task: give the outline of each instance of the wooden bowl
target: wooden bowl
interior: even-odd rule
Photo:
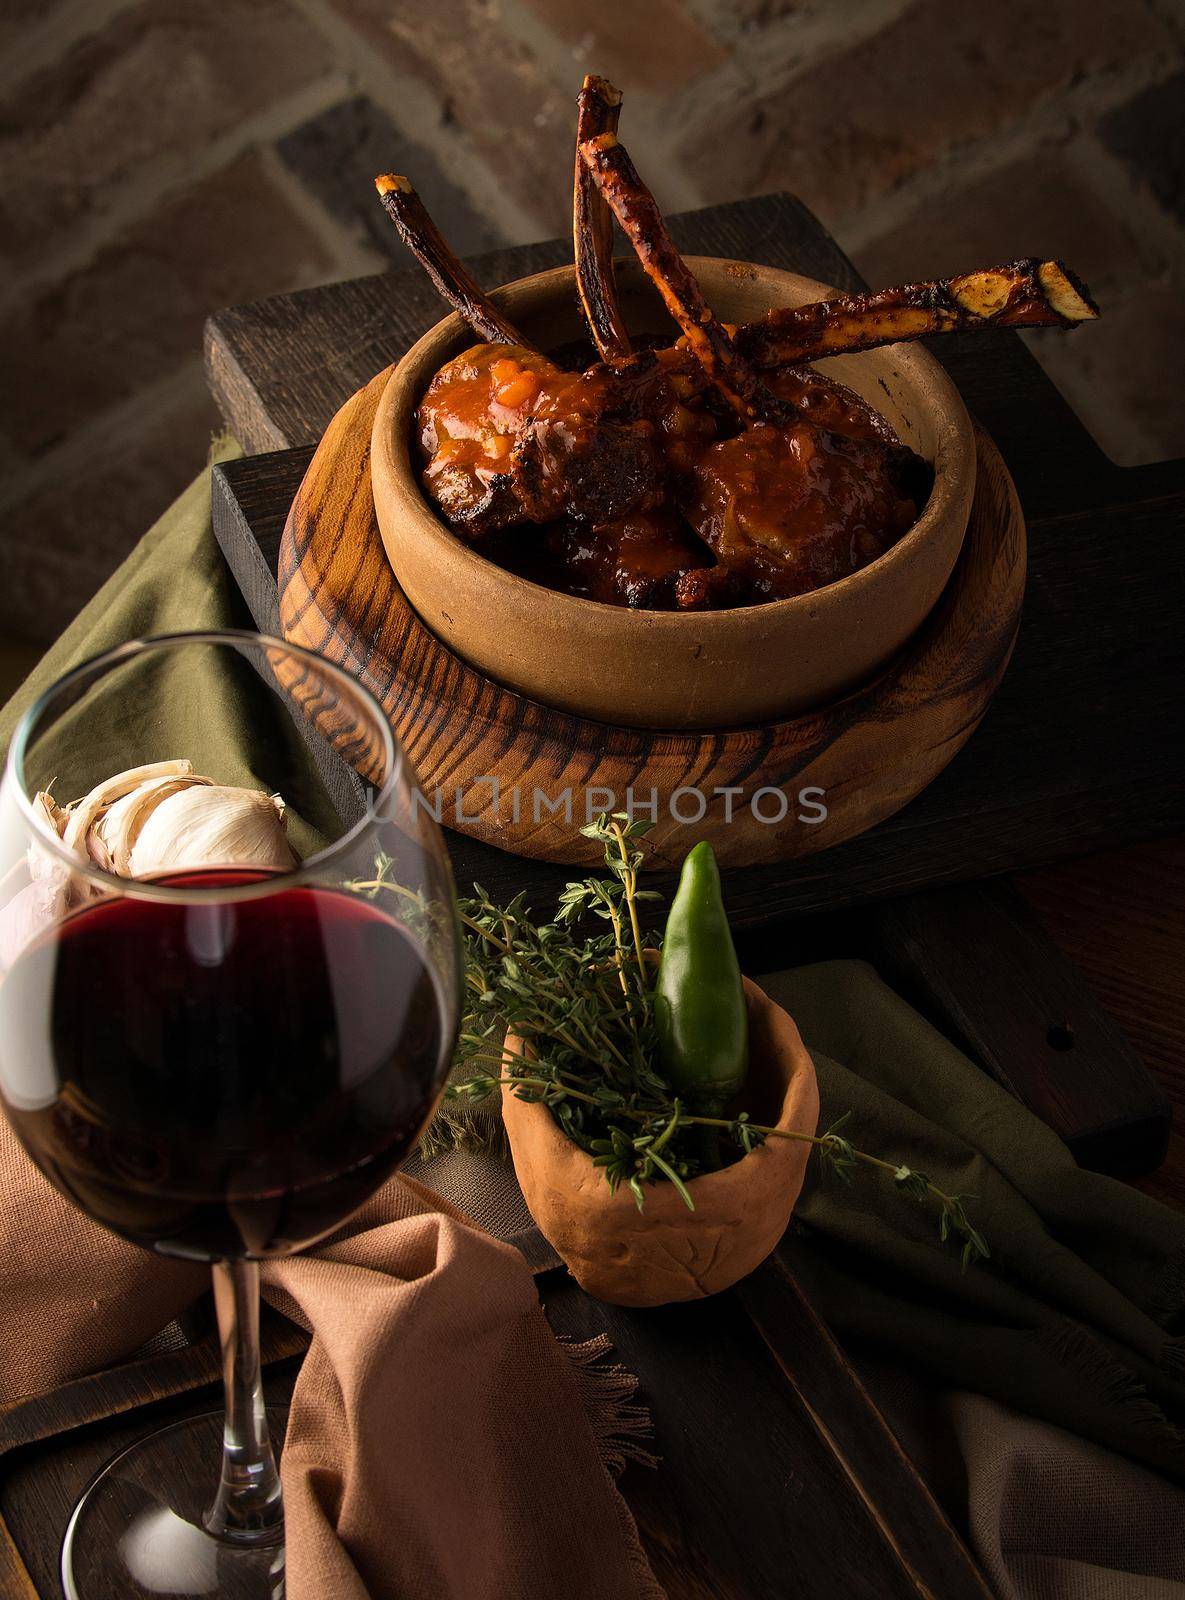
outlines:
[[[455,314],[432,328],[393,369],[374,418],[371,467],[374,503],[384,548],[400,585],[427,626],[475,668],[533,700],[605,722],[652,728],[726,728],[778,718],[825,704],[868,680],[895,655],[932,609],[955,565],[966,529],[975,482],[975,452],[970,420],[956,389],[936,361],[917,345],[902,345],[826,361],[825,372],[859,392],[935,470],[934,489],[918,522],[891,550],[858,573],[813,593],[753,607],[685,614],[615,607],[558,593],[501,569],[453,534],[422,495],[412,437],[415,408],[436,370],[475,340]],[[701,257],[687,258],[718,315],[730,323],[751,320],[776,305],[808,303],[836,292],[812,280],[771,268]],[[494,297],[534,344],[550,349],[582,336],[571,267],[564,267],[516,281]],[[621,261],[617,275],[626,319],[634,333],[674,337],[672,326],[636,261]]]
[[[696,1207],[690,1212],[672,1185],[663,1181],[646,1186],[644,1211],[639,1212],[628,1188],[611,1193],[601,1170],[594,1167],[591,1158],[565,1137],[545,1105],[522,1101],[504,1088],[502,1110],[519,1183],[532,1217],[583,1288],[598,1299],[625,1306],[651,1306],[700,1298],[726,1289],[760,1265],[784,1234],[803,1183],[812,1146],[806,1142],[771,1139],[733,1165],[692,1180],[688,1186]],[[811,1135],[816,1131],[820,1103],[814,1067],[792,1018],[745,978],[750,1028],[750,1109],[755,1121]],[[505,1048],[521,1055],[523,1041],[509,1034]]]
[[[859,690],[824,708],[755,727],[708,732],[617,727],[539,704],[497,683],[462,660],[424,625],[395,579],[377,526],[369,467],[374,417],[391,373],[388,367],[340,407],[315,452],[288,515],[279,555],[280,614],[285,637],[324,655],[358,677],[381,702],[441,821],[474,838],[534,859],[596,866],[602,849],[575,830],[599,810],[656,806],[657,824],[647,840],[649,867],[676,870],[691,843],[710,838],[723,868],[782,862],[830,849],[880,822],[914,798],[971,739],[1008,665],[1019,625],[1026,575],[1026,531],[1014,485],[994,444],[976,427],[978,467],[971,517],[955,571],[928,619],[884,672]],[[821,788],[828,808],[825,822],[803,825],[795,795]],[[355,760],[354,740],[339,740],[342,756]]]

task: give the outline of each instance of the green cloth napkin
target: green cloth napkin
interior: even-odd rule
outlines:
[[[794,1016],[816,1062],[822,1098],[821,1128],[850,1109],[843,1136],[879,1157],[921,1169],[946,1192],[968,1194],[967,1214],[988,1240],[992,1259],[962,1272],[956,1250],[938,1246],[934,1210],[895,1191],[887,1175],[865,1168],[847,1186],[819,1172],[815,1164],[786,1249],[788,1260],[839,1337],[864,1340],[951,1387],[975,1390],[1185,1478],[1185,1217],[1115,1180],[1078,1168],[1062,1141],[899,998],[862,962],[829,962],[763,977],[761,985]]]
[[[0,744],[6,751],[17,722],[30,703],[70,668],[116,645],[146,635],[224,627],[253,627],[251,617],[212,534],[210,515],[210,473],[208,469],[176,500],[55,643],[0,713]],[[233,459],[242,453],[234,440],[217,439],[211,450],[211,462]]]
[[[1185,1340],[1172,1336],[1185,1326],[1185,1218],[1117,1182],[1078,1169],[1060,1141],[886,988],[868,967],[848,962],[816,965],[762,979],[767,990],[794,1015],[817,1060],[825,1125],[850,1108],[845,1135],[872,1153],[925,1170],[944,1190],[976,1196],[967,1209],[991,1245],[992,1261],[961,1273],[956,1254],[939,1247],[933,1212],[896,1192],[883,1174],[860,1170],[849,1188],[814,1173],[786,1249],[823,1314],[841,1336],[865,1338],[950,1386],[979,1391],[1185,1477]],[[71,666],[124,640],[149,633],[252,624],[211,533],[208,471],[170,509],[51,650],[0,716],[0,741],[5,745],[29,701]],[[252,772],[275,731],[252,723],[250,693],[241,685],[170,682],[148,710],[167,732],[171,705],[192,707],[194,694],[227,696],[235,701],[234,733],[245,748],[223,753]],[[221,459],[238,452],[224,444]]]
[[[336,826],[332,802],[291,720],[277,715],[277,701],[252,665],[224,650],[186,651],[144,659],[96,687],[39,739],[28,776],[67,801],[113,773],[155,759],[183,757],[221,783],[283,793],[289,836],[301,857],[312,853]],[[210,471],[206,471],[178,498],[58,640],[0,714],[0,747],[6,750],[21,713],[59,677],[83,661],[139,636],[224,628],[254,629],[250,613],[212,534],[210,506]],[[223,438],[212,446],[212,463],[241,455],[236,442]],[[119,750],[111,751],[109,730],[119,729]]]

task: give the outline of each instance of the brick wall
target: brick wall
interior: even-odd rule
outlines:
[[[7,379],[0,390],[0,633],[38,641],[52,638],[202,462],[215,419],[199,365],[202,319],[216,306],[407,261],[375,202],[369,179],[381,166],[408,170],[462,252],[552,234],[566,228],[573,96],[583,70],[602,70],[627,91],[627,137],[669,209],[782,188],[794,189],[824,220],[873,284],[1030,254],[1063,254],[1090,279],[1107,319],[1073,341],[1033,334],[1034,350],[1114,458],[1129,463],[1185,453],[1185,412],[1176,389],[1185,354],[1181,301],[1185,205],[1185,9],[1173,0],[788,0],[219,0],[8,0],[0,10],[0,330]]]

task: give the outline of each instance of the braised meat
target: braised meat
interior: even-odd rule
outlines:
[[[683,508],[689,522],[723,567],[740,580],[752,601],[800,595],[842,579],[885,553],[914,523],[920,506],[905,490],[900,469],[903,460],[880,441],[850,437],[821,427],[804,418],[786,428],[761,423],[702,452],[695,476],[695,490]]]
[[[1032,259],[944,279],[774,311],[739,329],[721,325],[671,239],[658,206],[617,136],[622,96],[602,78],[588,76],[579,95],[572,231],[577,291],[599,360],[578,370],[535,349],[453,255],[406,178],[387,173],[376,180],[384,207],[438,289],[482,341],[442,367],[425,392],[416,419],[424,491],[447,521],[493,560],[540,583],[593,600],[635,607],[693,609],[751,604],[803,594],[849,576],[887,552],[919,517],[932,487],[932,470],[860,396],[808,364],[823,357],[958,329],[1044,325],[1070,327],[1099,315],[1087,289],[1062,262]],[[611,249],[614,217],[681,331],[677,342],[661,349],[634,348],[618,300]]]
[[[436,373],[417,411],[417,431],[424,458],[423,485],[448,521],[471,538],[523,522],[527,516],[515,492],[511,471],[513,444],[526,425],[545,383],[564,376],[545,358],[525,347],[489,343],[471,347]]]

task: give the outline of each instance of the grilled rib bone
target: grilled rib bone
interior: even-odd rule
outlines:
[[[613,133],[604,133],[579,145],[581,155],[644,267],[682,331],[689,348],[708,376],[748,426],[757,421],[786,422],[794,413],[766,389],[754,371],[739,357],[725,328],[710,309],[699,285],[674,246],[654,197],[641,179],[627,151]]]
[[[740,327],[733,336],[736,350],[760,369],[813,361],[830,355],[855,352],[939,333],[991,327],[1072,326],[1098,317],[1099,311],[1085,284],[1062,261],[1028,258],[1003,266],[978,270],[949,278],[891,288],[862,295],[845,295],[799,307],[775,308],[760,319]]]
[[[606,79],[588,74],[579,95],[573,197],[573,236],[576,283],[584,315],[601,359],[610,362],[630,355],[632,347],[616,294],[612,256],[613,224],[612,211],[602,196],[581,153],[582,144],[605,133],[616,134],[622,96]]]
[[[450,248],[432,220],[410,181],[404,176],[389,173],[376,176],[375,185],[384,207],[404,242],[424,268],[439,293],[461,316],[482,341],[531,348],[482,290]]]

